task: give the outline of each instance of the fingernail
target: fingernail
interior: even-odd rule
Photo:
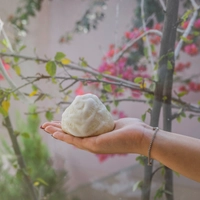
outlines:
[[[51,136],[52,138],[56,139],[58,138],[55,138],[52,134]]]
[[[44,129],[41,124],[40,129]]]

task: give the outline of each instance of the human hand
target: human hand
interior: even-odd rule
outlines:
[[[150,127],[139,119],[131,118],[123,118],[115,121],[115,127],[113,131],[96,136],[82,138],[73,136],[62,131],[61,123],[57,121],[45,123],[40,127],[50,134],[56,139],[60,140],[73,145],[80,149],[86,150],[94,153],[109,154],[114,154],[119,153],[117,154],[128,153],[137,153],[145,155],[147,151],[143,143],[143,138],[146,133],[146,129],[149,129]]]

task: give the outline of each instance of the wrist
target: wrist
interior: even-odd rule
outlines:
[[[143,131],[143,136],[141,142],[140,151],[139,153],[147,157],[150,155],[148,155],[150,144],[151,146],[152,139],[154,135],[155,131],[155,130],[152,129],[154,128],[148,125],[145,125]],[[153,142],[152,144],[152,149],[153,147]]]

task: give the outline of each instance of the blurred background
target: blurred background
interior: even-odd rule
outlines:
[[[98,23],[96,29],[86,30],[80,33],[72,33],[76,24],[84,15],[87,9],[91,6],[94,1],[88,0],[51,0],[53,1],[44,0],[40,11],[35,16],[31,17],[27,27],[27,33],[22,33],[21,39],[26,48],[22,50],[22,55],[35,57],[35,55],[44,58],[50,59],[54,57],[57,52],[64,52],[71,61],[78,62],[81,56],[93,67],[97,69],[102,64],[102,58],[107,54],[110,44],[120,45],[125,33],[132,27],[132,21],[135,16],[135,10],[137,6],[137,1],[129,0],[110,0],[100,6],[104,16]],[[47,171],[55,170],[61,172],[59,176],[62,177],[62,182],[57,182],[49,177],[48,182],[36,178],[34,182],[35,186],[42,185],[51,185],[51,181],[55,182],[61,188],[67,193],[66,196],[60,196],[59,199],[94,200],[123,200],[140,199],[141,192],[139,189],[133,190],[134,185],[143,178],[143,168],[136,160],[137,155],[117,155],[104,157],[80,150],[67,144],[55,140],[43,131],[38,128],[34,132],[38,132],[42,139],[41,144],[46,146],[45,153],[49,155],[44,158],[49,161],[40,166]],[[11,100],[11,104],[9,112],[14,129],[27,133],[32,119],[27,113],[34,107],[30,107],[31,102]],[[175,199],[186,200],[190,199],[199,200],[200,184],[181,176],[174,175],[174,191]],[[16,11],[22,1],[4,0],[0,0],[0,17],[4,24],[4,29],[9,39],[13,42],[15,30],[8,20]],[[173,131],[179,133],[193,137],[200,138],[200,123],[194,118],[183,118],[181,122],[173,121]],[[143,103],[126,101],[119,104],[118,109],[123,111],[124,116],[140,118],[150,106]],[[45,81],[40,81],[40,87],[45,91],[51,91],[55,98],[37,103],[40,108],[53,106],[61,96],[57,87]],[[32,76],[38,73],[45,73],[45,67],[37,63],[28,61],[20,64],[21,70],[24,76]],[[190,60],[193,67],[188,71],[182,73],[183,77],[199,72],[199,55],[192,58],[188,55],[184,54],[181,58],[182,63]],[[2,169],[9,169],[9,174],[15,174],[15,170],[9,167],[10,159],[6,150],[1,151],[2,165]],[[162,184],[162,177],[161,173],[157,173],[153,180],[151,195],[153,199],[157,190]],[[1,137],[2,143],[7,142],[7,149],[11,148],[11,143],[6,128],[1,124]],[[14,71],[10,70],[10,76],[17,86],[19,86],[25,83]],[[192,103],[196,103],[199,99],[199,93],[192,92],[184,99]],[[38,121],[34,126],[37,127],[46,120],[45,115],[42,114],[36,117]],[[68,106],[64,104],[62,108],[53,117],[54,120],[60,120],[62,111]],[[12,181],[6,182],[0,177],[2,193],[4,187],[9,188]],[[71,94],[72,100],[77,94],[77,88],[81,89],[78,84],[72,87],[73,89]],[[0,81],[0,87],[6,87],[7,83],[5,79]],[[23,92],[30,93],[30,87],[24,87]],[[25,144],[23,141],[28,139],[24,133],[24,137],[19,145]],[[37,169],[37,156],[35,156],[35,166]],[[69,42],[66,42],[66,33],[68,33]],[[147,115],[145,122],[149,123],[149,116]],[[52,189],[55,193],[58,189],[56,186]],[[61,69],[57,69],[57,74],[62,73]],[[10,200],[5,196],[1,200]],[[53,168],[48,169],[45,165],[49,165]],[[159,124],[162,128],[162,117]],[[20,196],[14,199],[22,199]],[[119,116],[113,115],[115,119]],[[160,164],[156,162],[155,167]],[[27,149],[30,144],[26,144]],[[79,76],[79,72],[75,75]],[[164,195],[161,199],[165,199]]]

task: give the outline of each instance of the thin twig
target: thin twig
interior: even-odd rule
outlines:
[[[175,50],[174,57],[175,55],[175,60],[176,60],[178,56],[183,45],[183,41],[184,42],[182,38],[186,38],[189,34],[191,31],[195,21],[198,15],[198,10],[200,7],[196,4],[195,0],[190,0],[194,8],[194,12],[191,19],[190,20],[188,25],[182,36],[182,37],[178,43]]]
[[[114,63],[118,61],[124,54],[125,53],[130,49],[133,45],[134,44],[142,38],[147,35],[153,33],[151,34],[156,34],[162,37],[162,32],[159,31],[155,29],[150,30],[146,31],[139,36],[140,37],[134,38],[135,39],[129,41],[123,49],[124,50],[122,50],[116,54],[113,58],[112,62]]]
[[[148,35],[146,35],[146,39],[145,42],[147,47],[148,57],[149,60],[151,65],[152,71],[154,68],[154,64],[153,57],[150,44]],[[141,8],[141,15],[143,27],[143,31],[146,32],[146,25],[145,20],[144,5],[144,0],[141,0],[141,6],[140,4]]]

